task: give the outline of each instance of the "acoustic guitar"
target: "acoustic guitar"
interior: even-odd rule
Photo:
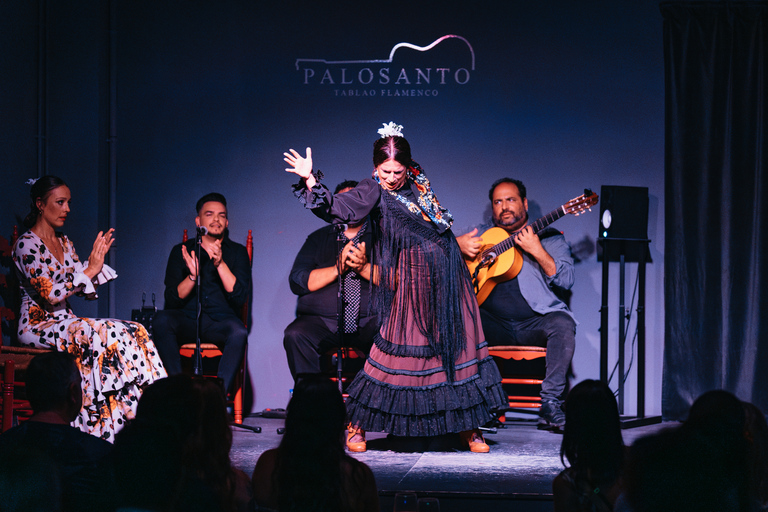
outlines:
[[[484,232],[481,236],[483,244],[475,260],[466,260],[471,274],[477,298],[478,304],[482,304],[497,284],[515,278],[521,270],[523,263],[523,258],[514,244],[514,239],[505,229],[498,227],[493,227]],[[531,224],[534,233],[538,233],[553,222],[568,214],[579,215],[598,203],[598,195],[586,188],[584,194],[569,201]]]

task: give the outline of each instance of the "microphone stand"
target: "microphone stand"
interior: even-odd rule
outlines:
[[[196,231],[196,245],[197,267],[196,283],[197,293],[197,308],[196,331],[196,345],[193,360],[193,374],[197,377],[203,377],[202,364],[201,333],[202,329],[202,305],[201,301],[202,295],[201,291],[202,267],[202,262],[201,258],[202,252],[202,236],[205,231],[198,227]],[[243,424],[239,424],[232,422],[231,426],[257,433],[261,433],[263,429],[259,426],[252,426]],[[228,390],[224,390],[225,395]]]
[[[196,234],[196,250],[197,264],[196,283],[197,305],[196,330],[196,346],[193,361],[193,374],[196,376],[202,376],[201,336],[202,326],[202,306],[201,301],[202,295],[201,291],[202,273],[202,263],[201,259],[202,241],[202,230],[197,227]]]
[[[345,333],[344,316],[345,312],[344,295],[344,278],[342,274],[343,264],[343,256],[342,252],[344,247],[346,224],[336,224],[334,226],[337,231],[337,255],[336,259],[338,286],[337,299],[337,328],[339,348],[337,352],[337,381],[339,391],[343,396],[343,385],[341,376],[342,360],[342,350],[345,345]]]

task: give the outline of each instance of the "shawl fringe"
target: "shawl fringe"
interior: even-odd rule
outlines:
[[[379,270],[379,284],[373,287],[372,306],[384,330],[384,338],[395,339],[393,332],[407,332],[409,321],[413,321],[420,334],[427,339],[432,352],[440,357],[450,382],[454,377],[455,361],[466,346],[466,336],[463,316],[462,301],[469,301],[473,296],[468,271],[451,230],[438,233],[429,226],[420,223],[396,204],[396,199],[389,194],[382,194],[380,203],[381,221],[380,238],[375,255],[375,260]],[[402,300],[395,312],[391,311],[394,300]],[[465,303],[466,309],[473,311],[472,307]],[[423,354],[414,354],[407,355],[426,356],[426,350]]]

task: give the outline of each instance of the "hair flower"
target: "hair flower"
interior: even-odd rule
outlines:
[[[27,180],[26,180],[25,184],[32,186],[33,185],[37,182],[39,178],[31,178]]]
[[[384,128],[380,128],[378,132],[382,139],[390,136],[394,136],[403,137],[402,132],[403,126],[397,124],[393,122],[383,123]]]

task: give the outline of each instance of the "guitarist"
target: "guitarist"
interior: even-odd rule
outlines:
[[[569,246],[561,233],[549,227],[536,234],[528,223],[528,204],[525,185],[519,180],[503,178],[494,183],[489,192],[493,215],[493,226],[501,228],[514,238],[515,248],[524,262],[516,277],[497,284],[480,306],[482,325],[488,345],[526,345],[547,346],[546,375],[542,384],[539,428],[561,430],[566,422],[562,408],[568,372],[574,351],[576,322],[570,309],[552,290],[569,290],[574,283],[574,265]],[[478,259],[483,242],[482,235],[478,236],[479,229],[474,230],[456,238],[466,260],[471,261]],[[482,234],[492,226],[481,226]]]

